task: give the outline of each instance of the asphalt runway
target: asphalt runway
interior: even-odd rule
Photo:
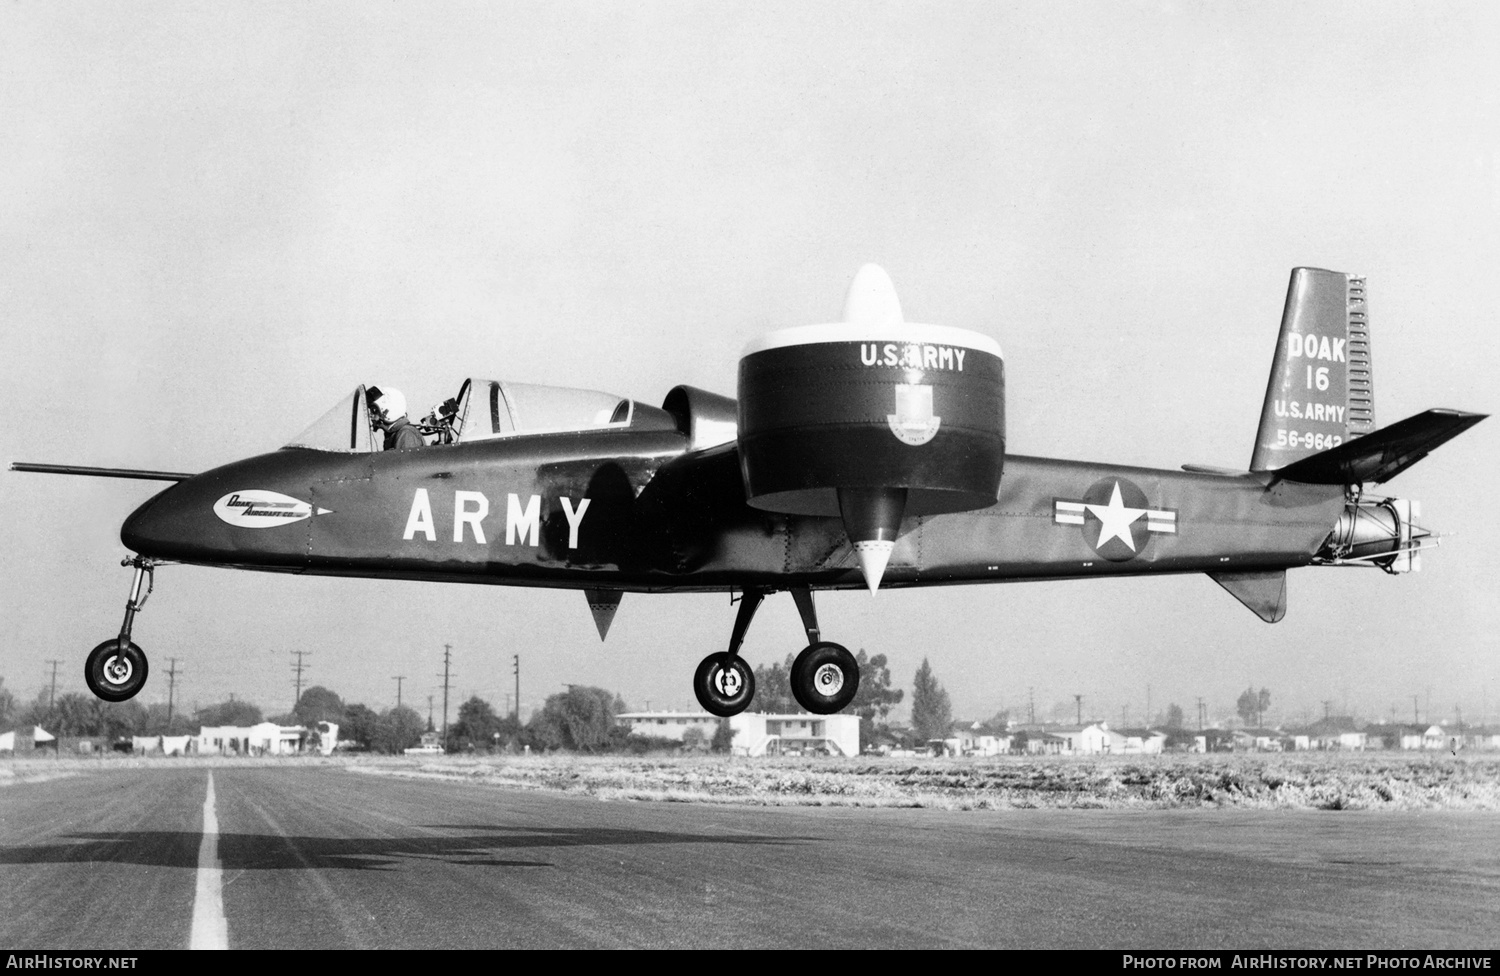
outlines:
[[[30,949],[176,949],[220,940],[232,948],[716,948],[1493,949],[1500,937],[1500,819],[1495,814],[1446,812],[978,811],[763,807],[605,801],[558,794],[355,774],[337,767],[246,765],[103,771],[0,788],[0,946]]]

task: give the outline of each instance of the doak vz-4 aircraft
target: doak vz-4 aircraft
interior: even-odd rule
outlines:
[[[160,564],[179,563],[302,574],[570,588],[583,591],[602,639],[625,592],[721,591],[741,596],[726,651],[709,654],[695,670],[694,692],[705,709],[723,717],[745,710],[754,696],[754,673],[737,653],[758,606],[770,592],[790,591],[809,640],[790,673],[794,695],[809,713],[833,714],[853,700],[860,676],[848,649],[822,639],[812,594],[825,590],[1204,572],[1266,622],[1284,615],[1288,567],[1363,564],[1399,574],[1419,567],[1420,551],[1437,543],[1414,502],[1368,493],[1485,416],[1440,408],[1376,429],[1364,279],[1305,267],[1293,271],[1249,470],[1160,470],[1006,454],[1003,357],[993,338],[964,329],[907,322],[886,272],[867,264],[850,285],[841,322],[782,329],[750,343],[739,361],[737,399],[679,385],[658,408],[609,394],[472,378],[405,441],[417,449],[384,449],[390,394],[360,386],[283,448],[197,474],[18,463],[12,469],[176,481],[137,509],[120,529],[135,570],[121,631],[88,654],[86,683],[102,700],[125,701],[142,689],[149,665],[130,633]]]

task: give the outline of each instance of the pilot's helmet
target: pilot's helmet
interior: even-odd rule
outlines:
[[[381,420],[388,423],[406,415],[407,411],[406,402],[404,396],[400,391],[393,388],[381,388],[377,386],[370,386],[367,391],[367,396],[373,410],[379,415]]]

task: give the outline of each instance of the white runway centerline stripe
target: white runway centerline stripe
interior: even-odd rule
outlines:
[[[224,914],[222,896],[222,871],[217,852],[218,827],[215,809],[215,797],[213,777],[210,771],[203,813],[203,829],[199,852],[196,891],[189,949],[227,949],[227,922]]]

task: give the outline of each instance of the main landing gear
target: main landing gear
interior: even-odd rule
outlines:
[[[98,698],[110,702],[121,702],[134,697],[143,687],[148,675],[148,663],[145,654],[130,638],[135,614],[143,608],[154,586],[154,562],[138,556],[122,560],[122,566],[135,566],[135,572],[120,634],[96,646],[86,658],[85,679],[89,688]],[[141,592],[143,581],[147,583],[145,596]]]
[[[840,644],[821,641],[812,594],[808,587],[792,587],[791,591],[810,643],[794,660],[791,673],[792,695],[806,711],[816,714],[833,714],[846,707],[854,698],[859,686],[859,669],[854,656]],[[701,705],[712,714],[727,718],[747,709],[755,694],[754,673],[738,653],[753,616],[769,590],[750,588],[742,596],[727,651],[710,655],[701,662],[694,676],[694,690]]]

